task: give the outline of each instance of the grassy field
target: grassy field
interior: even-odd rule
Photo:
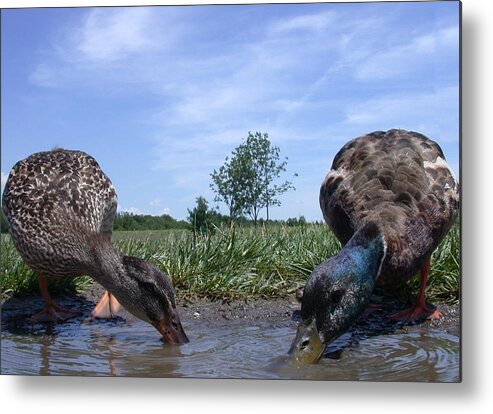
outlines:
[[[227,300],[250,297],[273,297],[291,295],[298,285],[304,284],[314,267],[339,250],[341,245],[323,223],[296,227],[278,226],[254,228],[219,228],[211,236],[194,236],[191,232],[182,230],[160,231],[116,232],[113,239],[116,248],[126,255],[138,256],[151,262],[171,276],[178,296],[201,297]],[[459,298],[459,225],[456,224],[433,255],[431,272],[428,287],[428,296],[431,301],[457,302]],[[29,294],[37,291],[37,282],[32,271],[25,265],[8,236],[2,235],[0,273],[3,297]],[[86,276],[69,281],[60,280],[52,283],[49,289],[74,291],[88,286],[92,281]],[[420,282],[415,277],[406,293],[416,293]]]

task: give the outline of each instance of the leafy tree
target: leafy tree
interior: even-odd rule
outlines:
[[[279,185],[275,183],[282,172],[286,171],[287,158],[280,160],[280,148],[272,145],[266,133],[257,132],[253,134],[249,132],[247,139],[233,151],[231,158],[226,158],[225,164],[218,171],[214,170],[211,176],[213,180],[211,187],[216,193],[215,201],[222,201],[228,206],[231,217],[237,217],[243,214],[248,215],[256,224],[261,208],[266,208],[267,221],[269,217],[269,207],[282,205],[277,197],[290,189],[294,189],[290,181],[285,181]]]
[[[192,226],[193,232],[204,233],[210,231],[213,227],[213,225],[219,225],[222,218],[219,212],[213,209],[209,209],[208,203],[204,197],[200,196],[196,198],[196,206],[192,210],[188,209],[188,221]]]
[[[246,142],[245,151],[253,161],[250,165],[251,170],[249,186],[251,196],[250,200],[251,210],[250,216],[257,222],[258,209],[266,207],[266,219],[269,220],[269,206],[281,206],[281,201],[275,197],[283,194],[290,189],[295,189],[290,181],[285,181],[279,185],[274,182],[279,178],[281,173],[286,171],[287,156],[281,161],[279,147],[273,146],[268,138],[268,133],[263,134],[257,131],[254,136],[250,132]]]
[[[231,159],[226,157],[225,162],[219,169],[217,172],[215,169],[211,175],[213,182],[210,186],[216,194],[214,200],[216,202],[224,202],[228,208],[230,218],[238,218],[242,213],[244,203],[242,199],[242,185],[244,169],[241,158],[237,156],[234,150]]]

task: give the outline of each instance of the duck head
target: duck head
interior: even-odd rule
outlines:
[[[301,321],[298,327],[297,333],[289,351],[297,361],[304,363],[315,363],[322,355],[327,345],[346,331],[358,318],[367,306],[385,255],[385,244],[382,236],[376,224],[370,223],[360,229],[340,252],[315,268],[306,284],[302,298],[301,313]]]
[[[120,286],[109,289],[123,306],[128,311],[137,317],[153,325],[161,334],[164,340],[170,344],[179,345],[189,342],[181,324],[176,306],[173,286],[168,276],[151,264],[139,258],[128,256],[122,256],[125,278],[120,278],[121,282]]]

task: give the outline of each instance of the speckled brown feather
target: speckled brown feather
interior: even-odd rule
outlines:
[[[119,303],[135,316],[153,325],[163,336],[165,340],[174,344],[182,344],[189,341],[182,327],[176,309],[173,286],[169,277],[156,267],[139,258],[121,255],[111,244],[111,234],[117,207],[117,196],[112,184],[93,158],[81,151],[56,149],[52,151],[36,153],[17,163],[10,172],[3,195],[3,208],[8,221],[13,242],[26,262],[40,277],[40,286],[46,303],[45,310],[39,313],[44,317],[57,317],[57,309],[42,282],[46,278],[88,275],[104,286]]]
[[[56,149],[52,151],[36,153],[17,163],[12,169],[6,184],[3,197],[3,207],[14,243],[24,259],[34,270],[52,277],[77,276],[84,272],[92,259],[87,240],[97,234],[110,239],[117,208],[117,196],[111,181],[103,172],[94,158],[80,151]]]
[[[377,283],[381,286],[396,287],[415,275],[449,230],[457,213],[459,200],[458,186],[438,144],[418,133],[394,129],[386,132],[378,131],[349,141],[335,156],[331,169],[322,184],[320,192],[320,204],[325,220],[344,245],[359,227],[370,221],[376,222],[383,234],[387,245],[387,253]]]

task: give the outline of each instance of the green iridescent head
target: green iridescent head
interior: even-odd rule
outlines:
[[[314,363],[321,357],[327,345],[349,329],[366,308],[375,285],[375,281],[385,254],[385,244],[378,228],[374,223],[369,223],[360,229],[340,252],[321,264],[312,272],[304,290],[301,309],[301,318],[296,337],[290,348],[290,353],[299,361],[305,363]]]

